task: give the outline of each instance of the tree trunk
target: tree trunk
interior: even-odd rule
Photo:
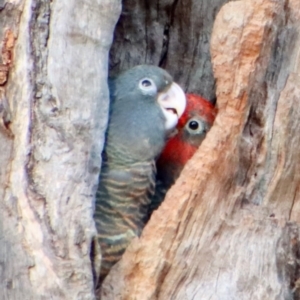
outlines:
[[[35,0],[21,1],[1,1],[0,3],[0,37],[2,50],[0,56],[0,154],[0,221],[0,299],[94,299],[93,275],[90,258],[91,240],[95,233],[93,218],[93,199],[98,180],[101,161],[100,157],[107,120],[108,98],[107,78],[108,68],[108,53],[112,40],[114,27],[120,12],[120,0],[84,1],[80,0],[66,1]]]
[[[298,150],[300,143],[300,55],[300,0],[243,0],[229,2],[225,0],[170,0],[156,1],[124,0],[121,17],[116,29],[109,63],[111,75],[140,63],[156,64],[166,68],[187,92],[198,93],[212,101],[217,97],[218,115],[214,125],[194,157],[190,160],[160,208],[153,214],[140,239],[135,239],[103,283],[101,299],[300,299],[299,285],[300,157]],[[94,197],[100,168],[104,134],[107,122],[108,94],[107,90],[108,54],[121,5],[119,0],[77,1],[34,0],[12,1],[0,0],[0,177],[0,299],[94,299],[93,272],[99,268],[100,258],[96,251],[96,260],[91,263],[90,255],[95,228],[92,218]]]
[[[299,58],[300,40],[300,2],[296,0],[243,0],[226,3],[219,12],[214,24],[211,40],[211,53],[213,69],[217,84],[216,90],[218,114],[213,127],[195,155],[188,163],[176,183],[168,193],[164,202],[152,216],[140,238],[133,241],[120,261],[106,279],[102,288],[102,299],[284,299],[300,299],[299,284],[299,264],[300,166],[299,148],[300,144],[300,62]],[[178,17],[185,9],[200,22],[196,7],[206,8],[195,1],[174,1],[172,10],[173,22],[168,33],[174,43],[169,43],[167,59],[163,61],[155,47],[151,52],[151,44],[147,38],[141,52],[128,52],[134,43],[130,43],[133,34],[127,20],[117,26],[117,30],[123,29],[123,48],[120,33],[116,33],[118,45],[111,49],[122,53],[120,68],[143,61],[157,63],[162,62],[177,77],[187,90],[209,96],[212,92],[212,80],[209,84],[201,82],[201,77],[189,75],[210,73],[206,68],[200,70],[205,54],[185,59],[182,49],[191,46],[197,54],[202,44],[188,36],[189,29],[192,36],[196,29],[185,27],[181,20],[194,22],[186,16]],[[150,9],[151,14],[143,30],[151,36],[151,31],[159,30],[154,26],[162,13],[157,15]],[[201,1],[211,7],[203,14],[206,20],[210,19],[218,6],[215,1]],[[195,74],[191,72],[193,61],[198,63]],[[128,53],[142,53],[140,57],[132,56]],[[171,62],[172,54],[176,58]],[[117,56],[110,61],[114,62]]]

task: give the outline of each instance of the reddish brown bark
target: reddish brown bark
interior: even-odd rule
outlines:
[[[221,9],[215,22],[211,42],[211,52],[214,74],[217,81],[217,103],[219,112],[214,125],[196,154],[186,166],[176,184],[172,187],[160,208],[153,214],[140,239],[133,241],[120,262],[113,270],[103,286],[102,299],[287,299],[300,296],[296,281],[299,276],[298,265],[299,232],[298,225],[299,206],[300,158],[299,152],[300,138],[300,92],[298,84],[300,78],[299,49],[299,3],[294,1],[246,0],[230,2]]]

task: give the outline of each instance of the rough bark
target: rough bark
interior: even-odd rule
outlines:
[[[164,203],[152,216],[139,239],[133,241],[120,261],[106,279],[102,289],[102,299],[295,299],[299,299],[299,221],[300,197],[299,193],[300,173],[299,137],[300,123],[300,62],[299,58],[300,40],[300,4],[298,0],[243,0],[231,2],[223,6],[215,21],[211,42],[212,65],[217,83],[217,103],[219,112],[213,127],[195,155],[186,166],[177,182],[168,193]]]
[[[300,104],[300,55],[300,4],[298,0],[241,0],[228,3],[219,12],[211,35],[215,15],[226,1],[166,0],[162,1],[125,1],[122,16],[118,25],[110,58],[111,74],[143,62],[164,66],[187,91],[199,93],[211,100],[215,97],[215,77],[219,112],[215,124],[197,153],[190,162],[160,208],[153,215],[140,238],[133,241],[122,259],[107,277],[102,290],[102,299],[299,299],[299,229],[300,205],[299,186],[300,158],[299,154]],[[100,156],[107,119],[108,98],[106,81],[109,49],[113,30],[120,8],[120,0],[82,1],[0,1],[0,298],[5,299],[94,299],[93,274],[90,260],[91,242],[95,229],[92,219],[94,195],[101,161]],[[99,256],[94,263],[99,266]]]
[[[83,1],[57,1],[43,0],[0,1],[0,36],[1,44],[0,65],[0,238],[0,299],[94,299],[93,275],[90,258],[91,240],[96,231],[93,220],[93,199],[98,180],[101,161],[100,157],[107,120],[108,98],[107,78],[108,68],[108,53],[112,40],[114,27],[119,15],[121,6],[119,0]]]

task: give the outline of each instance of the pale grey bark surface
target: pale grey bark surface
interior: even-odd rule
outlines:
[[[108,112],[108,91],[107,84],[108,62],[108,53],[112,40],[114,27],[120,13],[121,4],[119,0],[83,1],[41,1],[27,0],[9,3],[4,1],[0,2],[0,35],[2,42],[8,29],[13,33],[15,41],[11,63],[7,63],[2,55],[1,67],[9,67],[9,76],[6,82],[1,85],[1,104],[7,99],[10,121],[2,122],[7,112],[1,113],[0,152],[0,217],[1,221],[0,242],[0,299],[94,299],[93,275],[90,258],[91,240],[95,233],[93,218],[93,199],[98,180],[101,161],[101,153]]]

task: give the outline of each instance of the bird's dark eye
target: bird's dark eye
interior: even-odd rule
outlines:
[[[199,123],[197,121],[193,120],[191,121],[190,121],[188,125],[191,130],[197,130],[199,126]]]
[[[144,87],[149,87],[153,84],[152,83],[150,80],[146,79],[145,79],[141,81],[141,85]]]
[[[207,122],[206,124],[205,120],[201,119],[201,117],[194,116],[194,117],[188,120],[185,125],[185,128],[190,136],[202,136],[206,134],[208,129],[207,126]]]
[[[144,77],[146,78],[142,78],[139,82],[139,87],[141,91],[145,94],[154,94],[158,91],[157,90],[156,86],[154,82],[151,78]]]

